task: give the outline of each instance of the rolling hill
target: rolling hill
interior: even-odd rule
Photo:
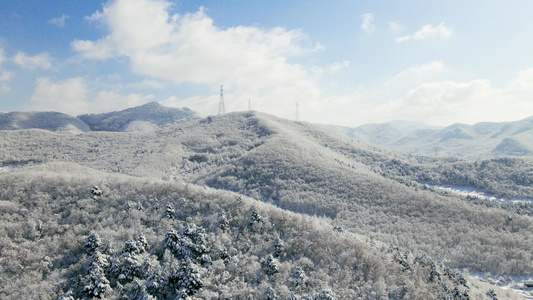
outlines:
[[[472,160],[502,157],[533,157],[533,116],[520,121],[496,123],[485,122],[472,125],[456,124],[440,129],[425,128],[421,125],[409,128],[418,130],[405,130],[405,124],[392,122],[388,123],[363,125],[356,128],[346,128],[335,126],[325,126],[336,132],[346,136],[407,154],[442,157],[447,156],[461,157]]]
[[[4,299],[44,299],[71,298],[140,299],[249,299],[423,299],[481,297],[493,286],[475,281],[423,255],[416,255],[333,227],[329,221],[286,211],[271,205],[237,194],[192,184],[106,173],[72,163],[54,163],[26,167],[0,174],[0,202],[2,259],[0,263],[0,296]],[[498,297],[520,299],[514,292],[496,288]]]
[[[158,127],[171,125],[177,122],[200,118],[197,113],[187,108],[172,108],[163,106],[156,102],[152,102],[144,105],[119,111],[99,114],[87,114],[78,116],[78,118],[85,122],[94,131],[148,131]]]
[[[89,126],[79,119],[63,113],[55,112],[9,112],[5,113],[0,113],[0,130],[10,130],[33,129],[40,129],[58,132],[76,133],[85,132],[90,130]]]
[[[451,267],[500,274],[528,275],[533,273],[530,263],[533,222],[531,218],[514,213],[530,206],[526,206],[505,210],[476,205],[454,194],[444,195],[425,188],[424,180],[439,184],[449,180],[459,180],[458,174],[469,174],[471,182],[489,185],[496,181],[505,190],[517,190],[525,197],[532,197],[533,190],[528,182],[533,178],[531,160],[489,161],[475,165],[469,162],[436,160],[412,157],[343,138],[310,124],[298,123],[255,112],[229,114],[190,121],[148,132],[87,132],[82,135],[62,136],[53,133],[37,134],[31,131],[4,131],[0,133],[3,143],[0,158],[4,165],[20,165],[59,161],[78,163],[101,171],[168,180],[179,180],[231,191],[273,204],[287,210],[325,218],[351,232],[408,249],[417,253],[425,253]],[[507,165],[512,172],[494,172],[493,177],[487,177],[486,173]]]

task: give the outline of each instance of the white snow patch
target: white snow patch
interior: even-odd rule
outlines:
[[[6,172],[11,171],[19,167],[19,165],[1,165],[0,168],[0,172]]]
[[[506,290],[511,290],[527,299],[533,300],[533,287],[529,287],[525,285],[525,282],[529,282],[533,281],[533,276],[497,276],[493,276],[489,274],[478,273],[474,272],[475,273],[470,273],[470,276],[488,284],[494,285]]]
[[[453,193],[456,193],[462,196],[467,196],[496,201],[515,202],[533,202],[533,199],[515,198],[500,198],[496,196],[486,192],[470,187],[466,187],[446,185],[434,185],[424,184],[430,188],[438,189]]]

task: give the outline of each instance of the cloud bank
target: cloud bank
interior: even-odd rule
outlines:
[[[94,113],[119,110],[144,104],[152,100],[154,95],[147,95],[133,94],[125,95],[112,91],[99,91],[93,99],[90,98],[91,93],[89,85],[85,79],[81,77],[76,77],[58,81],[54,81],[48,77],[37,78],[35,91],[31,99],[34,105],[34,109],[41,111],[57,111],[76,116],[81,114]]]

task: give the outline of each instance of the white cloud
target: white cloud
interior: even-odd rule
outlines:
[[[4,56],[4,51],[1,47],[0,49],[0,64],[2,64],[6,59],[5,54]]]
[[[62,16],[58,18],[54,18],[49,21],[50,24],[54,24],[61,28],[62,28],[66,25],[65,24],[66,19],[71,18],[68,15],[62,14]]]
[[[0,82],[2,81],[6,81],[10,80],[13,76],[14,75],[12,72],[6,71],[1,68],[1,64],[7,60],[7,59],[4,54],[4,50],[0,48]],[[6,90],[5,86],[2,90]]]
[[[90,96],[90,90],[86,81],[82,77],[77,77],[55,82],[47,77],[42,77],[37,79],[37,86],[31,99],[33,103],[33,109],[41,111],[57,111],[69,114],[74,116],[82,114],[119,110],[144,104],[152,100],[155,96],[151,95],[131,94],[126,95],[111,91],[100,91],[93,97]]]
[[[533,68],[531,68],[526,70],[519,72],[517,78],[512,81],[509,85],[509,89],[517,91],[533,90]]]
[[[8,93],[11,91],[11,87],[5,82],[8,81],[13,77],[14,73],[12,72],[7,71],[3,70],[1,65],[4,61],[8,60],[7,59],[4,54],[4,50],[0,47],[0,94],[3,94]]]
[[[100,91],[96,96],[94,100],[90,103],[86,103],[87,108],[85,113],[100,112],[114,111],[129,108],[136,106],[142,105],[151,101],[155,98],[151,95],[131,94],[125,95],[111,91]]]
[[[385,120],[401,119],[419,121],[435,125],[448,125],[459,122],[469,124],[486,121],[499,122],[522,119],[533,115],[533,102],[523,99],[530,99],[533,94],[529,93],[529,97],[517,96],[511,86],[504,89],[494,88],[488,80],[478,79],[468,82],[457,82],[449,81],[426,83],[408,91],[404,97],[397,99],[393,99],[382,105],[372,105],[367,108],[364,118],[371,122],[379,122]],[[379,120],[371,116],[379,116]]]
[[[5,71],[0,71],[0,81],[8,81],[12,78],[14,74],[13,72]]]
[[[18,52],[14,58],[14,62],[20,66],[27,69],[35,69],[39,68],[46,69],[51,69],[52,65],[48,53],[42,53],[35,56],[28,56],[23,52]]]
[[[453,34],[453,27],[445,27],[444,23],[440,23],[437,27],[433,27],[433,25],[429,24],[425,25],[418,31],[410,35],[403,36],[398,38],[396,38],[396,42],[400,43],[412,40],[423,40],[437,38],[450,38]]]
[[[366,13],[362,15],[362,19],[363,19],[361,26],[362,29],[368,32],[369,31],[373,30],[374,26],[372,23],[373,21],[374,15],[371,13]]]
[[[170,2],[161,0],[115,0],[105,5],[102,11],[92,15],[87,19],[100,22],[109,29],[109,34],[97,40],[74,40],[71,45],[83,58],[102,60],[114,58],[127,58],[133,72],[166,81],[170,81],[178,84],[187,83],[211,86],[215,89],[221,84],[237,97],[245,98],[244,103],[250,98],[261,99],[268,103],[266,112],[284,111],[284,103],[295,100],[279,92],[283,90],[299,99],[311,95],[316,98],[319,93],[316,84],[305,69],[301,65],[288,62],[290,57],[324,49],[318,42],[314,48],[305,48],[300,43],[306,38],[300,30],[288,30],[278,27],[269,29],[247,26],[224,28],[216,27],[201,7],[196,13],[189,13],[182,15],[169,15]],[[199,111],[207,112],[207,106],[203,105]],[[229,112],[232,103],[228,101],[227,107]],[[266,99],[269,95],[276,98]],[[189,105],[193,110],[197,106]],[[213,99],[216,106],[218,100]]]
[[[104,7],[103,12],[95,14],[91,19],[101,20],[110,30],[110,34],[96,42],[75,40],[72,44],[73,48],[86,58],[103,59],[123,56],[128,57],[134,72],[178,83],[187,82],[205,84],[216,84],[227,81],[240,85],[254,85],[273,86],[305,76],[305,71],[298,65],[287,63],[287,55],[301,54],[302,48],[296,43],[304,37],[300,31],[288,31],[282,28],[267,30],[251,27],[238,26],[222,30],[213,25],[213,20],[206,16],[203,9],[193,14],[169,16],[167,12],[170,3],[163,1],[137,0],[133,1],[117,0]]]
[[[63,81],[53,82],[49,77],[42,77],[37,79],[37,86],[31,100],[34,104],[34,110],[54,111],[58,111],[74,115],[78,114],[86,109],[86,101],[88,94],[88,89],[85,80],[80,77],[71,78]]]
[[[421,65],[411,67],[399,73],[387,82],[406,78],[411,79],[418,79],[437,74],[444,70],[444,64],[440,61],[434,61]]]
[[[160,81],[148,79],[142,80],[144,81],[128,84],[128,87],[139,89],[162,89],[166,87],[165,83],[164,83]]]
[[[320,67],[316,66],[312,68],[312,72],[317,75],[322,75],[326,73],[333,74],[333,73],[337,73],[349,67],[350,63],[350,61],[349,60],[345,60],[341,62],[335,62],[325,67]]]

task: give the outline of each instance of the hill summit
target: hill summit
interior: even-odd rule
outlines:
[[[151,102],[144,105],[119,111],[97,114],[84,114],[77,117],[83,121],[94,131],[133,131],[144,130],[151,127],[160,127],[170,125],[180,121],[190,120],[199,118],[199,114],[187,108],[176,108],[166,107],[156,102]]]

